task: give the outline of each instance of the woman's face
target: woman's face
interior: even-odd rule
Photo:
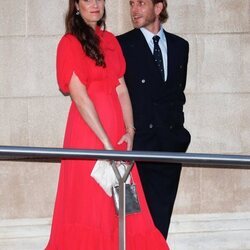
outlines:
[[[105,0],[79,0],[78,4],[77,2],[75,3],[76,7],[76,8],[80,13],[81,16],[87,24],[94,28],[95,28],[97,22],[103,17],[105,4]]]

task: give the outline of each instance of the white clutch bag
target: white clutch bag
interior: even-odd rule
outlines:
[[[97,160],[95,165],[91,173],[91,177],[93,177],[97,183],[101,186],[108,196],[112,197],[112,188],[113,186],[118,185],[118,181],[114,172],[111,165],[111,162],[107,160]],[[126,164],[122,164],[118,162],[115,162],[118,164],[116,164],[121,176],[123,176],[125,172],[126,166]],[[130,183],[130,179],[131,179],[130,175],[129,175],[126,181],[126,183]]]

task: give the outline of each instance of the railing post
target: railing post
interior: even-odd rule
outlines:
[[[119,219],[119,250],[126,250],[126,181],[134,164],[134,162],[133,161],[126,165],[127,167],[124,172],[123,177],[120,173],[117,167],[116,166],[115,161],[113,161],[112,160],[111,165],[118,181],[119,187],[119,209],[118,213]]]
[[[119,250],[126,250],[126,218],[125,195],[126,197],[125,183],[123,180],[123,178],[122,177],[119,181]]]

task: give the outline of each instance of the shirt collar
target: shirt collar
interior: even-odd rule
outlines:
[[[147,29],[143,27],[141,28],[140,29],[144,36],[148,44],[153,43],[152,38],[154,37],[152,36],[158,35],[160,37],[160,41],[164,41],[162,42],[166,41],[166,39],[163,28],[162,27],[161,25],[159,32],[156,34],[155,34],[151,32]]]

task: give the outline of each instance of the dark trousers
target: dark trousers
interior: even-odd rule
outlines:
[[[137,162],[138,169],[142,184],[145,195],[150,212],[155,225],[159,230],[165,238],[167,238],[172,212],[177,192],[181,170],[181,164],[169,163],[161,163],[141,162]]]
[[[178,188],[181,171],[181,164],[177,163],[171,163],[137,162],[138,170],[145,195],[150,212],[156,227],[157,227],[164,237],[167,238],[172,212]],[[169,130],[165,128],[157,130],[151,133],[147,131],[145,132],[137,131],[135,135],[134,146],[134,150],[152,151],[171,152],[185,152],[190,142],[190,135],[188,131],[182,127],[174,130]]]

